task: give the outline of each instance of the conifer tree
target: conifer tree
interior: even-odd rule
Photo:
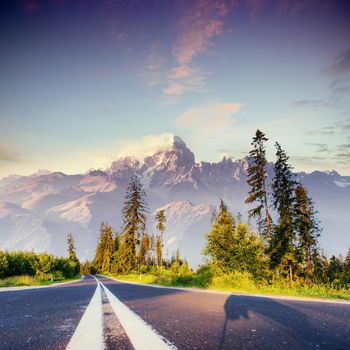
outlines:
[[[268,141],[268,139],[262,131],[257,130],[252,142],[253,149],[249,153],[249,158],[248,177],[247,182],[250,187],[249,195],[245,202],[249,204],[257,203],[257,206],[249,210],[249,217],[253,218],[257,218],[259,233],[263,234],[269,241],[271,238],[271,219],[268,206],[267,193],[266,178],[267,176],[265,167],[266,165],[266,152],[264,143]],[[263,217],[263,213],[264,211],[264,220]]]
[[[100,226],[100,233],[98,243],[96,247],[95,256],[93,260],[92,265],[97,271],[101,272],[103,267],[104,255],[104,254],[106,247],[106,226],[104,222],[102,222]]]
[[[163,257],[163,237],[166,226],[165,227],[166,221],[165,211],[163,209],[158,211],[157,212],[155,217],[156,223],[156,227],[159,232],[159,236],[157,238],[156,246],[157,264],[160,270],[161,273],[162,271]]]
[[[141,265],[144,265],[148,264],[148,257],[150,252],[151,244],[150,236],[148,233],[144,232],[141,237],[140,257],[140,261]]]
[[[123,254],[123,263],[125,269],[130,270],[135,267],[140,255],[141,234],[145,231],[146,223],[146,215],[148,212],[148,206],[146,200],[146,196],[141,183],[137,177],[133,177],[127,188],[122,214],[123,218],[123,234],[124,238],[122,254]]]
[[[111,272],[112,264],[113,264],[114,250],[114,245],[113,234],[111,226],[110,226],[106,224],[104,228],[104,242],[105,246],[104,247],[103,256],[102,271],[107,272]]]
[[[290,272],[291,265],[295,269],[296,263],[294,242],[295,234],[293,223],[294,207],[295,198],[294,193],[296,183],[295,178],[291,166],[288,162],[289,158],[279,144],[276,141],[276,157],[277,157],[274,168],[275,174],[272,181],[273,197],[273,205],[277,212],[279,217],[278,223],[274,227],[274,233],[270,243],[271,264],[274,268],[282,262],[289,267]]]
[[[345,258],[344,263],[343,270],[342,283],[345,287],[349,288],[350,286],[350,247],[348,251],[348,252]]]
[[[213,224],[210,232],[206,236],[207,240],[207,244],[204,251],[204,254],[210,256],[213,262],[217,263],[223,267],[228,267],[231,259],[231,252],[229,248],[232,246],[232,240],[233,238],[232,233],[236,226],[233,216],[228,212],[225,203],[221,200],[218,214]]]
[[[74,275],[79,274],[80,270],[80,265],[79,260],[77,257],[76,252],[74,239],[72,233],[69,233],[67,237],[68,251],[68,259],[74,271]]]
[[[154,266],[156,265],[156,259],[157,253],[156,255],[157,244],[157,240],[156,236],[152,234],[151,236],[150,234],[150,250],[148,258],[148,264]]]
[[[162,272],[162,247],[163,249],[162,243],[162,239],[160,235],[157,235],[156,238],[156,263],[158,267],[160,272]]]
[[[120,234],[117,232],[114,237],[113,240],[113,257],[112,261],[111,270],[112,273],[116,273],[120,272],[120,260],[119,262],[120,257],[121,239]]]
[[[341,276],[343,272],[343,263],[342,258],[341,256],[337,257],[334,254],[330,259],[327,274],[330,282],[336,286],[338,286],[342,276]]]
[[[221,198],[220,200],[219,209],[219,213],[227,212],[228,210],[227,206],[223,200]]]
[[[306,274],[309,279],[312,279],[313,269],[313,260],[312,256],[317,249],[317,242],[320,234],[319,223],[315,216],[316,212],[312,201],[309,197],[307,192],[302,185],[298,185],[295,190],[294,226],[296,231],[299,244],[298,248],[299,250],[299,259],[302,264],[306,264]]]

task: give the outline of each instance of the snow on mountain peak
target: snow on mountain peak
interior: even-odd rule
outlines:
[[[171,169],[176,169],[179,167],[193,166],[195,163],[195,158],[193,152],[189,149],[184,141],[179,137],[174,135],[174,139],[172,147],[164,153],[166,158],[168,159],[168,162],[167,162]]]

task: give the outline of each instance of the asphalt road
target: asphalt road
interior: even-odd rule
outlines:
[[[15,350],[24,349],[30,349],[34,350],[45,349],[65,349],[95,291],[97,283],[93,277],[86,276],[84,280],[59,286],[45,288],[20,290],[0,292],[0,350],[11,349]]]
[[[195,292],[122,283],[100,276],[102,305],[104,344],[101,346],[107,349],[133,349],[133,343],[137,349],[150,348],[143,341],[142,327],[130,320],[129,310],[133,311],[150,329],[170,347],[183,349],[350,349],[350,303],[346,304],[289,300],[241,295]],[[84,281],[50,288],[5,292],[0,292],[0,349],[65,349],[86,309],[98,283],[91,277],[87,277]],[[163,348],[155,345],[150,350]],[[126,322],[131,322],[131,329]]]

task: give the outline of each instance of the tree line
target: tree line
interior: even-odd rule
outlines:
[[[281,280],[286,281],[291,285],[296,281],[306,285],[328,283],[338,286],[346,286],[350,284],[350,249],[346,259],[333,257],[329,260],[319,247],[318,240],[321,231],[320,224],[312,199],[305,188],[298,181],[286,153],[279,143],[275,143],[276,157],[272,179],[268,179],[266,152],[266,143],[268,139],[264,133],[257,129],[251,144],[247,174],[247,183],[250,189],[245,201],[250,207],[248,213],[248,222],[243,222],[240,214],[236,215],[230,212],[222,199],[217,213],[213,214],[211,231],[206,234],[206,245],[203,252],[207,259],[204,265],[198,269],[200,275],[213,268],[224,273],[229,273],[234,271],[247,272],[257,281],[268,283],[276,283]],[[100,272],[108,272],[113,274],[128,273],[162,272],[163,266],[177,272],[181,270],[182,276],[190,272],[187,262],[181,259],[179,250],[171,259],[163,257],[163,237],[166,226],[166,218],[164,210],[157,210],[155,217],[157,235],[149,234],[146,229],[147,216],[149,209],[146,196],[141,183],[137,177],[133,177],[127,188],[122,213],[123,224],[120,232],[113,234],[112,228],[106,222],[101,224],[99,237],[93,261],[85,263],[87,271]]]
[[[169,258],[167,253],[164,258],[164,234],[167,223],[165,211],[161,209],[155,213],[156,234],[147,233],[147,218],[149,211],[146,194],[138,177],[132,177],[126,191],[122,212],[122,227],[119,232],[114,233],[111,226],[105,222],[101,223],[94,259],[81,264],[77,258],[73,236],[69,234],[67,238],[68,250],[68,258],[58,258],[46,253],[0,251],[0,278],[18,275],[38,276],[43,279],[59,279],[71,277],[78,274],[101,273],[122,274],[151,272],[159,275],[168,270],[174,275],[190,279],[198,279],[198,283],[216,274],[236,272],[246,272],[257,282],[272,284],[282,281],[288,282],[289,286],[299,283],[307,285],[318,284],[331,284],[337,287],[345,287],[350,285],[350,250],[345,258],[333,256],[329,259],[320,248],[318,242],[321,230],[314,204],[308,192],[298,181],[286,153],[279,143],[275,143],[276,153],[272,179],[268,179],[267,169],[266,146],[268,139],[264,133],[257,129],[251,144],[253,149],[249,152],[247,176],[249,192],[245,202],[249,205],[248,222],[244,222],[241,215],[230,212],[225,202],[221,199],[218,211],[213,214],[211,230],[206,234],[206,245],[202,253],[206,256],[205,262],[193,275],[185,259],[181,258],[179,250]]]
[[[26,275],[36,277],[41,280],[60,280],[73,277],[79,275],[80,271],[80,263],[77,257],[75,247],[74,239],[71,233],[67,236],[68,252],[68,258],[56,257],[54,255],[46,253],[39,253],[24,251],[12,251],[12,252],[0,250],[0,278],[3,278],[15,276]]]
[[[221,201],[219,212],[214,218],[212,229],[207,235],[207,245],[204,253],[209,256],[211,263],[215,264],[225,271],[247,271],[252,274],[254,278],[272,281],[277,278],[288,279],[291,284],[297,280],[308,285],[316,283],[332,283],[342,287],[350,284],[350,249],[345,259],[333,257],[329,260],[318,246],[318,240],[321,230],[314,204],[306,189],[299,183],[289,162],[289,158],[279,143],[275,143],[276,153],[276,160],[274,164],[274,175],[269,186],[268,182],[266,152],[265,144],[269,140],[263,132],[257,130],[251,144],[252,148],[249,154],[248,175],[247,182],[250,188],[249,194],[245,202],[250,205],[248,216],[255,223],[257,235],[249,224],[241,222],[241,218],[235,219],[234,215],[228,211],[225,203]],[[271,207],[274,211],[273,219],[271,213]]]
[[[146,229],[147,216],[149,209],[146,196],[139,178],[133,177],[126,190],[126,194],[122,211],[123,225],[121,231],[114,234],[111,226],[104,222],[101,223],[98,242],[96,248],[94,259],[91,263],[91,271],[96,272],[106,272],[114,274],[122,273],[158,271],[161,274],[163,267],[175,270],[189,271],[188,263],[181,258],[179,250],[169,259],[168,257],[164,258],[163,253],[164,248],[163,239],[164,232],[166,228],[166,218],[164,210],[158,210],[155,215],[156,227],[158,232],[156,235],[148,233]]]

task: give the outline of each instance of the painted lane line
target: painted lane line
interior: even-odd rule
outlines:
[[[325,299],[321,299],[309,297],[287,296],[274,295],[249,293],[237,292],[228,292],[215,290],[205,289],[200,289],[188,287],[176,287],[157,285],[131,281],[122,280],[115,278],[102,275],[98,275],[124,284],[129,284],[147,287],[162,289],[175,290],[179,290],[188,292],[213,294],[238,296],[258,298],[262,298],[282,300],[289,301],[319,303],[324,303],[337,304],[350,305],[350,301],[341,299],[339,300]]]
[[[123,303],[101,282],[100,282],[106,294],[112,308],[120,322],[135,350],[176,350],[177,348],[171,343],[163,337],[140,317],[130,309]]]
[[[102,313],[102,303],[101,288],[99,283],[96,279],[97,283],[97,286],[93,296],[77,327],[69,343],[66,348],[66,350],[103,350],[104,348],[103,330]]]

